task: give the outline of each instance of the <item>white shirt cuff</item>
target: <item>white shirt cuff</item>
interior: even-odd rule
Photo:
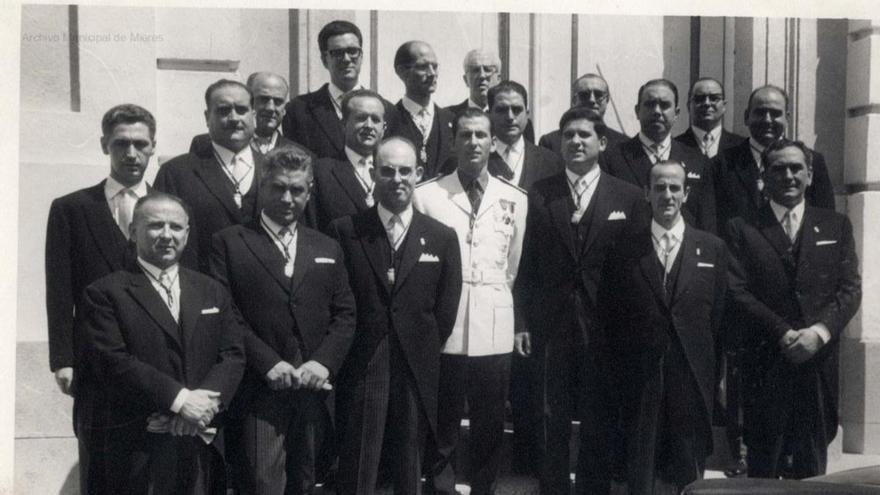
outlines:
[[[186,401],[187,398],[190,391],[186,388],[182,388],[171,405],[170,409],[174,414],[179,414],[180,410]]]
[[[817,334],[822,341],[823,345],[828,343],[831,339],[831,334],[827,327],[824,323],[819,322],[809,327],[811,329]]]

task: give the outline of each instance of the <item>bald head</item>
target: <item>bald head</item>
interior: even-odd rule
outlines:
[[[427,105],[437,86],[438,66],[437,58],[431,46],[424,41],[409,41],[402,44],[398,49],[395,55],[394,62],[395,72],[405,85],[407,96],[422,105]]]
[[[412,199],[412,194],[416,184],[421,178],[423,171],[418,165],[415,147],[411,141],[401,137],[390,137],[381,142],[378,146],[376,152],[375,167],[370,171],[374,181],[374,197],[382,206],[394,213],[400,213],[408,207]]]
[[[486,99],[488,90],[499,83],[502,65],[500,59],[495,52],[476,49],[468,52],[463,61],[463,79],[469,90],[469,99],[481,106],[485,107],[487,103]]]
[[[256,125],[255,132],[257,136],[269,138],[275,133],[281,123],[285,113],[288,99],[289,87],[286,79],[277,74],[269,72],[255,72],[248,77],[247,84],[253,94],[254,102],[254,109],[256,113]]]
[[[599,118],[603,118],[606,110],[610,95],[608,84],[602,77],[596,74],[588,73],[581,76],[572,83],[572,95],[571,106],[576,107],[580,106],[586,108]]]

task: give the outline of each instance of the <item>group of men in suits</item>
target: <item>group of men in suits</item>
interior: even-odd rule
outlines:
[[[641,130],[629,139],[603,122],[611,91],[602,76],[587,73],[572,83],[572,107],[560,119],[559,128],[532,144],[528,91],[516,81],[501,81],[498,56],[475,49],[464,58],[467,101],[444,110],[433,101],[439,68],[430,44],[411,40],[398,48],[393,65],[406,90],[397,105],[359,84],[363,37],[355,24],[333,20],[317,36],[330,83],[290,101],[288,84],[281,75],[258,71],[244,83],[223,79],[205,91],[207,134],[194,137],[190,151],[163,164],[152,188],[142,180],[155,146],[155,119],[138,105],[118,105],[104,114],[101,143],[112,169],[103,183],[57,199],[50,210],[46,256],[51,368],[62,391],[73,394],[83,493],[221,493],[228,480],[239,493],[310,493],[334,469],[337,493],[372,493],[377,485],[392,485],[397,493],[455,493],[456,481],[470,480],[472,494],[493,494],[500,468],[506,400],[510,400],[515,428],[514,468],[538,476],[543,494],[570,493],[569,447],[572,420],[581,421],[575,485],[578,493],[607,493],[614,479],[625,480],[633,493],[669,493],[700,477],[712,446],[711,430],[721,361],[726,363],[727,418],[732,441],[744,435],[750,475],[804,477],[825,471],[825,448],[836,432],[836,350],[839,334],[860,303],[860,283],[850,224],[834,211],[833,191],[822,155],[785,138],[789,102],[784,90],[768,85],[752,92],[744,117],[750,136],[744,139],[723,129],[724,89],[714,78],[699,78],[687,93],[692,125],[682,136],[670,136],[679,113],[679,91],[671,81],[654,78],[640,87],[634,108]],[[467,473],[456,473],[459,428],[465,413],[470,420]]]

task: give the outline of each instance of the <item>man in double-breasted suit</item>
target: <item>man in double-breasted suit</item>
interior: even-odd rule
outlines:
[[[716,215],[711,162],[699,151],[670,138],[672,128],[679,114],[678,90],[674,83],[665,79],[653,79],[640,86],[635,111],[638,117],[641,130],[637,135],[621,144],[617,148],[607,150],[605,163],[608,173],[643,189],[648,185],[649,171],[653,164],[665,160],[674,160],[684,164],[687,169],[687,178],[690,195],[683,211],[685,220],[698,229],[712,233],[716,232]]]
[[[331,223],[331,230],[342,246],[357,309],[357,324],[354,342],[336,381],[338,427],[341,433],[337,492],[341,494],[373,494],[381,464],[391,476],[395,494],[421,494],[421,470],[426,442],[433,444],[437,429],[440,350],[452,331],[458,308],[462,282],[459,245],[454,230],[412,209],[411,201],[413,189],[421,174],[414,145],[403,138],[392,136],[378,146],[373,172],[377,205],[355,215],[338,219]]]
[[[137,201],[130,230],[137,249],[137,261],[125,269],[106,276],[87,287],[85,295],[86,321],[83,330],[86,352],[103,393],[93,405],[95,426],[105,428],[107,493],[149,494],[224,494],[226,487],[223,459],[223,431],[217,415],[229,405],[244,371],[242,337],[243,325],[224,286],[206,276],[177,264],[188,238],[188,213],[179,198],[156,192]]]
[[[362,48],[363,44],[361,31],[355,24],[342,20],[334,20],[323,27],[318,35],[318,44],[322,63],[329,73],[330,81],[313,92],[297,96],[288,103],[282,126],[284,136],[304,146],[320,158],[346,159],[342,109],[342,99],[350,91],[363,88],[359,81],[359,76],[364,56]],[[396,127],[394,105],[383,99],[389,132]]]
[[[680,493],[684,486],[702,477],[706,459],[712,451],[712,416],[717,375],[716,362],[720,347],[716,336],[723,312],[727,287],[727,257],[725,244],[719,238],[693,228],[682,219],[681,209],[688,197],[685,167],[678,162],[664,161],[652,166],[646,195],[653,213],[652,222],[608,256],[599,298],[608,347],[611,376],[615,377],[622,410],[627,442],[627,478],[630,494]]]
[[[432,97],[437,88],[438,66],[437,58],[430,45],[421,41],[408,41],[400,46],[395,54],[394,63],[395,72],[405,85],[405,95],[395,106],[398,122],[394,131],[389,130],[387,135],[399,135],[408,139],[416,145],[419,164],[424,170],[423,180],[432,179],[444,171],[444,166],[452,155],[454,114],[434,104]]]
[[[493,493],[501,462],[505,403],[508,388],[515,329],[512,289],[521,257],[527,207],[525,191],[488,173],[488,160],[494,144],[490,119],[480,110],[468,109],[457,119],[456,132],[457,167],[455,172],[421,184],[416,190],[414,205],[420,211],[456,230],[462,255],[463,288],[454,330],[442,350],[439,396],[441,407],[438,422],[438,458],[432,478],[434,494],[455,495],[455,461],[461,421],[467,404],[470,432],[468,445],[471,493],[481,495]]]
[[[516,335],[516,352],[539,361],[541,370],[535,377],[543,394],[544,422],[542,444],[546,447],[541,462],[541,492],[548,494],[569,494],[569,440],[572,419],[580,419],[580,442],[577,471],[577,493],[608,493],[616,460],[611,448],[621,442],[615,438],[616,408],[602,361],[605,357],[596,296],[602,283],[601,268],[607,256],[635,231],[647,222],[647,209],[641,192],[634,186],[602,172],[598,164],[599,155],[605,147],[603,122],[590,111],[576,107],[566,112],[560,122],[566,171],[536,182],[529,193],[528,217],[521,265],[515,288],[515,299],[518,312],[526,316],[526,330]]]
[[[676,141],[699,150],[708,158],[713,158],[720,152],[740,144],[746,138],[723,129],[722,122],[726,108],[726,102],[724,89],[720,82],[710,77],[703,77],[694,82],[688,94],[688,108],[691,120],[689,128],[683,133],[675,137]]]
[[[761,86],[751,93],[744,117],[751,136],[738,145],[719,153],[714,160],[713,167],[719,229],[723,229],[728,220],[737,217],[752,217],[767,203],[762,174],[763,166],[760,160],[763,150],[770,144],[784,137],[790,114],[788,108],[788,96],[782,89],[774,86]],[[805,193],[805,200],[809,206],[831,209],[835,208],[834,192],[823,154],[811,149],[812,180]]]
[[[375,148],[384,137],[385,129],[385,110],[380,96],[373,91],[361,89],[350,92],[343,99],[343,117],[345,132],[345,159],[325,158],[319,159],[314,167],[314,185],[312,198],[307,208],[308,220],[319,230],[326,233],[332,220],[364,211],[374,205],[373,191],[374,183],[370,173],[373,166]]]
[[[110,174],[100,183],[56,199],[51,205],[48,222],[45,254],[46,270],[46,305],[48,320],[50,367],[62,392],[74,396],[74,428],[79,445],[80,491],[84,493],[106,493],[109,488],[103,482],[102,428],[92,429],[90,398],[97,391],[89,384],[95,380],[82,356],[82,342],[76,335],[84,320],[83,292],[86,286],[105,275],[124,268],[135,258],[134,250],[128,241],[130,224],[135,202],[151,190],[144,179],[144,174],[154,150],[156,123],[151,113],[142,107],[123,103],[112,108],[103,115],[101,147],[110,160]]]
[[[744,423],[749,477],[783,477],[799,479],[825,473],[827,459],[827,446],[836,435],[838,422],[838,343],[845,326],[858,309],[861,298],[861,283],[851,224],[846,217],[831,210],[806,205],[805,194],[812,178],[811,153],[803,143],[782,139],[769,144],[762,154],[764,187],[771,200],[752,217],[732,219],[727,226],[729,244],[733,257],[730,273],[735,317],[742,334],[744,387]]]
[[[262,209],[259,220],[245,225],[229,227],[215,234],[211,265],[214,276],[229,289],[237,307],[252,329],[244,338],[248,369],[237,396],[235,408],[243,416],[238,427],[240,438],[235,439],[244,454],[236,459],[239,489],[248,494],[312,494],[321,466],[321,450],[330,446],[332,441],[331,417],[325,403],[329,395],[322,390],[337,373],[348,351],[354,332],[355,309],[341,250],[335,241],[300,224],[299,220],[309,198],[312,179],[312,158],[294,148],[276,148],[266,156],[260,190]]]
[[[160,168],[154,184],[157,190],[177,195],[190,206],[192,214],[190,226],[194,234],[194,242],[190,242],[180,262],[185,266],[208,274],[212,234],[228,226],[250,222],[259,214],[258,196],[261,155],[254,152],[250,145],[254,130],[253,95],[248,87],[236,81],[221,79],[208,87],[205,96],[207,108],[205,116],[212,142],[210,148],[178,156],[167,162]]]

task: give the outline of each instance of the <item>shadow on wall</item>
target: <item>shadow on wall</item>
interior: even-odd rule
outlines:
[[[814,148],[822,153],[826,158],[830,177],[837,193],[844,192],[844,150],[846,115],[846,80],[847,70],[846,61],[847,45],[848,23],[847,19],[818,19],[817,24],[817,58],[815,95],[802,94],[801,97],[815,102],[814,126],[817,134]]]
[[[60,490],[59,491],[59,495],[80,495],[79,485],[80,481],[79,470],[79,464],[78,462],[73,465],[68,473]]]

